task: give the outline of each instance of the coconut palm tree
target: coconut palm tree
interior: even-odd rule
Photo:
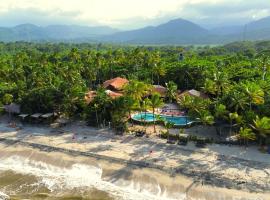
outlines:
[[[199,118],[201,122],[205,125],[213,125],[214,123],[214,118],[210,112],[206,110],[202,110],[204,111],[201,111],[197,114],[199,114]]]
[[[229,103],[229,107],[237,112],[240,110],[242,111],[246,109],[249,105],[249,101],[248,96],[244,93],[237,90],[234,90],[228,94]]]
[[[257,59],[260,71],[262,70],[263,74],[262,75],[262,80],[265,80],[267,74],[270,70],[270,50],[268,49],[269,50],[265,50],[259,53],[259,56],[258,54]]]
[[[172,99],[176,99],[177,89],[177,85],[172,81],[168,81],[170,82],[166,83],[167,92],[166,95],[168,98],[170,103],[174,100]]]
[[[231,137],[232,133],[233,122],[236,121],[240,122],[240,118],[242,118],[237,114],[239,113],[235,112],[233,113],[229,113],[230,128],[230,135]]]
[[[164,121],[164,125],[166,129],[167,135],[167,140],[169,140],[170,133],[169,130],[174,127],[175,123],[168,121],[164,120],[163,123]]]
[[[160,82],[160,77],[162,77],[166,75],[166,67],[165,69],[164,65],[160,64],[161,65],[155,65],[153,69],[153,72],[156,77],[157,75],[157,83],[159,86]]]
[[[249,140],[254,140],[256,139],[256,135],[255,134],[252,130],[253,129],[247,128],[245,128],[241,127],[239,133],[238,137],[239,139],[244,141],[244,143],[247,147],[248,143]]]
[[[161,96],[157,93],[153,93],[155,94],[152,94],[150,99],[148,99],[148,103],[149,107],[153,108],[152,109],[152,112],[154,120],[153,122],[154,126],[154,133],[156,133],[156,128],[155,124],[156,122],[155,113],[155,109],[163,106],[164,104],[164,103],[160,97]]]
[[[135,100],[129,96],[125,96],[124,99],[125,108],[128,110],[129,118],[130,120],[131,118],[131,112],[135,107]],[[131,121],[133,127],[133,122],[131,119]]]
[[[140,81],[134,80],[132,80],[125,86],[124,91],[125,95],[130,97],[134,99],[136,101],[141,101],[143,97],[145,97],[151,90],[151,86]]]
[[[256,118],[250,126],[258,132],[260,137],[260,144],[262,144],[262,138],[266,138],[266,137],[270,136],[270,118],[266,117],[259,118],[261,117],[256,116]]]
[[[244,89],[245,94],[248,96],[249,100],[249,105],[251,111],[252,105],[252,104],[256,105],[260,105],[264,104],[264,92],[261,88],[260,86],[253,82],[248,82],[244,84],[241,84],[240,88]]]

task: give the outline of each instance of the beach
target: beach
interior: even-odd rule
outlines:
[[[256,147],[249,147],[229,146],[213,144],[203,149],[197,149],[192,142],[185,147],[177,145],[166,144],[166,141],[158,138],[137,138],[132,135],[116,136],[111,129],[95,129],[79,123],[73,123],[61,129],[54,129],[43,126],[25,126],[12,128],[2,122],[0,128],[1,159],[8,162],[2,165],[2,169],[8,170],[8,166],[13,166],[14,156],[21,157],[25,167],[25,158],[61,168],[70,168],[79,163],[87,164],[87,166],[97,166],[102,172],[95,171],[94,174],[99,174],[98,179],[117,187],[119,194],[109,191],[102,193],[108,188],[94,187],[104,195],[104,199],[109,199],[110,195],[114,200],[124,196],[127,187],[136,197],[140,196],[143,199],[165,198],[178,199],[204,199],[208,200],[227,199],[269,199],[270,191],[270,155],[259,152]],[[72,185],[85,187],[93,184],[87,178],[76,177],[83,180],[79,185]],[[18,167],[12,170],[22,173]],[[85,173],[90,172],[87,167]]]

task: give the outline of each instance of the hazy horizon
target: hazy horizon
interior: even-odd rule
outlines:
[[[212,28],[222,26],[229,26],[242,25],[251,21],[270,16],[270,2],[263,0],[258,0],[255,2],[251,0],[169,0],[151,0],[147,1],[139,0],[93,0],[89,1],[85,0],[70,1],[60,0],[20,0],[19,2],[15,0],[7,0],[4,4],[0,4],[0,26],[9,27],[21,24],[34,24],[38,26],[57,25],[103,26],[108,26],[123,30],[129,30],[151,25],[155,26],[177,18],[182,18],[197,23],[206,28]]]

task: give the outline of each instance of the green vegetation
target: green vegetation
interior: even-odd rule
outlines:
[[[249,140],[257,139],[262,144],[269,142],[270,132],[270,52],[270,41],[253,43],[236,43],[215,47],[177,47],[171,46],[149,47],[120,46],[81,44],[52,44],[48,43],[40,44],[19,42],[15,43],[0,43],[0,105],[13,102],[21,105],[23,112],[31,113],[40,112],[58,112],[71,117],[77,117],[85,119],[91,124],[99,125],[112,122],[113,126],[124,128],[132,110],[137,110],[141,112],[150,107],[153,111],[163,103],[158,95],[147,96],[152,89],[150,84],[159,84],[167,87],[168,91],[165,100],[178,102],[182,108],[188,110],[189,115],[208,125],[215,125],[219,122],[230,124],[232,133],[238,133],[245,143]],[[104,81],[118,76],[125,77],[131,81],[124,89],[124,96],[116,99],[109,98],[104,89],[99,86]],[[210,98],[203,99],[186,96],[180,99],[175,98],[177,89],[183,91],[189,89],[194,89],[205,92]],[[85,94],[89,90],[97,90],[97,95],[91,103],[87,105],[84,98]],[[184,54],[184,60],[179,59],[180,52]]]

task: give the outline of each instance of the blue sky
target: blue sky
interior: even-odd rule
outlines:
[[[210,27],[228,25],[235,25],[242,24],[268,16],[270,16],[270,0],[0,0],[0,26],[12,26],[24,23],[31,23],[43,26],[51,24],[71,24],[92,26],[101,25],[106,25],[117,28],[124,29],[132,29],[142,27],[148,25],[156,25],[167,21],[171,19],[180,18],[184,18],[200,24],[206,27]]]

